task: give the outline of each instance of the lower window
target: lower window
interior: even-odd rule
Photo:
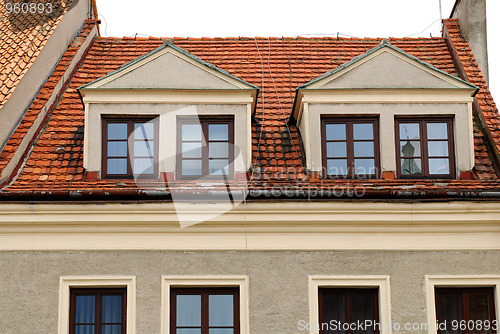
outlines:
[[[435,293],[436,303],[437,329],[439,334],[490,334],[497,333],[498,324],[495,318],[495,314],[494,293],[493,288],[436,288]]]
[[[170,330],[171,334],[240,334],[239,303],[239,288],[172,288],[170,296],[170,317],[171,321]]]
[[[76,288],[70,290],[70,334],[126,334],[126,289],[122,288],[96,289]]]
[[[320,334],[365,334],[379,334],[378,299],[378,289],[374,288],[319,288],[319,314]]]

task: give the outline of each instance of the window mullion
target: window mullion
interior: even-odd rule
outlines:
[[[351,297],[352,297],[350,292],[349,290],[344,294],[345,298],[345,311],[346,317],[345,321],[349,324],[352,323],[352,304]],[[349,327],[349,329],[346,332],[346,334],[352,334],[352,332]]]
[[[127,175],[132,176],[134,173],[132,168],[133,164],[134,154],[134,139],[132,134],[132,130],[134,126],[134,122],[132,121],[128,121],[127,124],[127,147],[128,145],[127,152],[128,156],[127,167]]]
[[[208,293],[202,293],[202,319],[201,326],[202,324],[201,334],[209,334],[209,300]]]
[[[427,130],[427,122],[425,121],[419,121],[420,131],[420,136],[421,154],[422,172],[422,176],[429,176],[429,162],[428,151]]]
[[[202,176],[208,176],[209,174],[209,156],[208,147],[209,145],[208,140],[209,136],[208,131],[208,122],[204,121],[200,121],[200,122],[202,126]]]
[[[102,293],[97,293],[95,299],[95,318],[94,333],[97,334],[101,334],[102,332],[102,313],[101,309],[102,303]]]
[[[352,121],[348,121],[347,123],[346,121],[346,139],[347,151],[348,173],[348,177],[353,178],[354,178],[355,174],[354,165],[355,167],[354,156],[354,144],[353,127],[353,123]]]

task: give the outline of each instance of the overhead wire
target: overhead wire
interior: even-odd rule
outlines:
[[[273,85],[281,112],[285,119],[285,124],[290,140],[290,141],[297,156],[297,159],[299,159],[301,163],[301,167],[305,170],[305,166],[303,164],[301,157],[293,140],[290,128],[288,124],[288,120],[289,116],[287,116],[282,105],[280,97],[277,88],[272,71],[270,63],[271,51],[271,45],[270,38],[268,38],[268,66],[269,72]]]

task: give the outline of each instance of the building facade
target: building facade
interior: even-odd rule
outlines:
[[[458,19],[443,20],[443,37],[390,39],[300,38],[106,38],[99,35],[95,3],[82,1],[81,29],[55,64],[27,109],[10,113],[20,121],[6,137],[0,156],[0,333],[159,333],[164,334],[371,333],[499,333],[500,304],[500,116]]]

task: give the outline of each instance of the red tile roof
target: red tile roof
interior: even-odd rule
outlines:
[[[349,191],[359,187],[372,197],[425,198],[474,197],[500,190],[500,181],[496,175],[486,136],[481,131],[479,121],[475,120],[474,138],[476,155],[475,180],[323,180],[314,174],[306,175],[302,165],[304,159],[299,131],[289,120],[296,88],[325,73],[378,45],[382,39],[310,38],[174,38],[174,43],[197,57],[261,88],[252,131],[253,165],[262,169],[254,168],[249,188],[256,195],[264,195],[264,190],[285,189],[298,193],[319,189],[340,191],[348,198]],[[77,88],[101,77],[129,62],[161,46],[164,39],[154,38],[104,38],[98,37],[71,82],[17,176],[0,194],[14,198],[36,194],[42,198],[48,194],[66,196],[71,192],[77,196],[128,196],[151,193],[151,187],[159,194],[169,195],[169,191],[176,188],[176,182],[153,181],[137,184],[129,180],[93,180],[86,177],[83,167],[83,146],[84,108],[78,95]],[[451,75],[458,76],[452,56],[444,38],[389,39],[393,45]],[[500,138],[498,124],[500,117],[471,52],[467,51],[461,57],[470,82],[481,88],[478,98],[481,110],[491,125],[490,130],[495,138]],[[28,124],[39,111],[40,102],[54,88],[47,84],[22,121]],[[18,138],[23,135],[24,127],[22,123],[7,145],[11,152],[15,149]],[[449,29],[453,43],[466,43],[458,30]],[[0,153],[0,160],[8,158],[8,149]],[[49,81],[57,82],[57,72]],[[234,181],[239,186],[245,186],[246,182]],[[219,186],[212,186],[208,190],[217,190]],[[452,19],[444,24],[454,24]],[[193,188],[200,185],[193,181]],[[329,197],[338,197],[334,192]]]

